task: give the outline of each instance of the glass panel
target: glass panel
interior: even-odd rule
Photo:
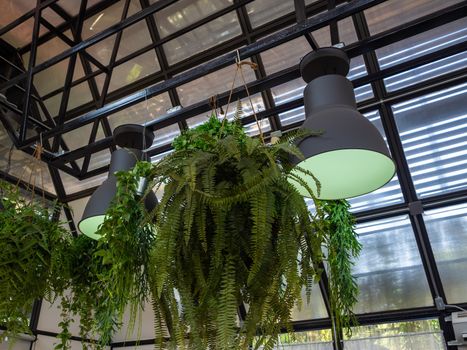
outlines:
[[[14,339],[14,340],[6,338],[1,344],[0,342],[0,350],[13,350],[11,349],[18,350],[28,350],[30,349],[32,345],[31,345],[33,340],[29,341],[29,340]]]
[[[204,100],[208,100],[211,96],[225,92],[230,90],[235,74],[236,67],[232,65],[214,72],[192,81],[177,88],[177,91],[179,95],[182,106],[189,106],[197,102]],[[248,67],[244,66],[243,70],[245,79],[247,83],[255,80],[255,75],[253,70]],[[242,86],[243,82],[238,72],[234,87]]]
[[[208,23],[172,40],[163,45],[169,64],[173,64],[200,52],[204,51],[211,47],[219,44],[225,41],[241,34],[241,30],[236,13],[233,11]]]
[[[303,36],[300,37],[261,53],[261,57],[266,71],[268,75],[299,64],[301,58],[311,51],[309,44]]]
[[[408,38],[376,50],[376,54],[381,68],[386,68],[436,51],[461,42],[467,40],[467,21],[464,17],[463,19],[455,21]]]
[[[392,91],[404,88],[411,85],[457,70],[467,67],[467,51],[463,52],[428,64],[427,64],[392,76],[383,80],[388,91]]]
[[[31,10],[35,8],[37,2],[34,0],[3,0],[0,4],[0,27],[4,27],[18,18],[22,15]]]
[[[294,0],[256,0],[246,5],[247,12],[249,16],[251,23],[253,27],[257,27],[272,21],[278,18],[290,13],[295,12],[294,4]],[[308,5],[317,1],[318,0],[305,0],[305,4]]]
[[[251,96],[251,101],[253,105],[254,109],[256,113],[266,110],[262,96],[260,92]],[[251,106],[249,98],[245,97],[245,98],[241,99],[241,111],[240,116],[241,118],[253,115],[253,110]],[[237,101],[231,101],[228,111],[227,109],[227,105],[222,106],[224,113],[227,113],[227,120],[233,120],[237,112]],[[222,114],[222,119],[224,116]]]
[[[61,100],[62,94],[63,93],[59,93],[59,94],[53,96],[43,101],[46,108],[52,117],[54,117],[58,115]]]
[[[433,319],[429,320],[424,320],[372,325],[365,326],[353,327],[352,332],[352,339],[345,339],[345,349],[358,350],[389,349],[394,350],[404,349],[419,350],[432,349],[445,350],[445,342],[442,331],[440,329],[438,320]]]
[[[85,20],[83,26],[82,33],[83,41],[94,35],[117,23],[121,21],[125,0],[121,0],[116,3],[106,8],[101,12]],[[140,10],[139,1],[130,1],[130,7],[128,13],[128,17]],[[73,6],[76,7],[76,4]]]
[[[283,126],[289,125],[300,122],[305,120],[304,106],[296,108],[295,108],[279,114],[280,121]]]
[[[40,64],[70,48],[71,47],[66,44],[60,39],[56,37],[48,41],[43,44],[38,46],[37,51],[36,61],[36,65]],[[22,55],[22,57],[24,66],[27,67],[29,62],[30,53],[29,51]]]
[[[65,79],[68,66],[69,58],[62,61],[38,73],[33,76],[33,83],[39,94],[39,95],[43,96],[64,86]]]
[[[117,60],[130,54],[148,45],[152,44],[152,40],[147,27],[145,20],[142,20],[124,30],[122,36],[119,48],[117,55]],[[155,50],[150,50],[153,52]]]
[[[161,129],[158,129],[154,131],[155,136],[153,144],[150,149],[156,148],[160,146],[172,143],[173,139],[179,135],[180,135],[180,130],[177,123],[172,125],[168,126]]]
[[[92,170],[97,169],[110,164],[110,159],[111,155],[109,150],[107,149],[92,154],[89,165],[89,169],[87,170]]]
[[[133,326],[131,316],[134,311],[127,307],[123,316],[122,325],[112,336],[112,342],[123,342],[131,340],[150,339],[154,338],[155,320],[154,312],[150,301],[146,301],[142,309],[137,310],[137,320]],[[134,346],[134,350],[138,350],[142,347]],[[169,336],[168,332],[166,331],[167,336]]]
[[[61,332],[61,328],[58,323],[61,321],[61,298],[56,298],[53,303],[46,300],[42,301],[38,322],[38,328],[43,331],[54,332]],[[79,336],[79,322],[72,320],[69,326],[69,330],[72,335]],[[52,341],[49,342],[49,346],[45,346],[44,342],[39,346],[40,339],[38,336],[37,341],[39,344],[35,345],[36,349],[53,349],[54,347]],[[45,340],[49,338],[56,341],[57,339],[53,337],[45,337]],[[74,314],[71,318],[76,318]],[[79,218],[74,220],[78,222]],[[81,215],[78,217],[81,218]]]
[[[357,232],[363,248],[361,254],[354,267],[353,272],[357,280],[360,289],[359,300],[355,308],[356,314],[425,306],[433,304],[430,292],[410,222],[408,216],[398,216],[388,219],[380,220],[358,225]]]
[[[384,2],[381,4],[370,8],[364,11],[368,26],[371,34],[376,34],[416,19],[428,14],[434,13],[439,10],[458,2],[460,0],[446,0],[442,1],[422,0],[414,0],[410,1],[402,0],[390,0]]]
[[[275,104],[278,105],[304,97],[303,96],[303,91],[306,85],[302,78],[298,78],[283,84],[271,88],[271,92],[273,96]]]
[[[319,47],[327,47],[331,46],[330,26],[325,26],[311,33],[314,38],[316,41]]]
[[[364,56],[359,56],[351,59],[350,64],[350,68],[347,77],[349,80],[353,80],[357,78],[359,78],[367,74],[367,72],[363,57]]]
[[[374,97],[373,91],[371,86],[370,84],[366,84],[368,85],[361,86],[354,89],[355,93],[356,101],[359,102],[369,99]]]
[[[60,174],[65,190],[67,194],[72,194],[90,188],[96,187],[100,185],[107,177],[107,172],[84,180],[79,180],[72,176],[67,174],[60,170]],[[75,218],[77,217],[75,214]],[[81,216],[78,217],[81,218]]]
[[[258,121],[258,123],[254,122],[249,124],[244,125],[245,132],[250,136],[254,136],[259,135],[259,131],[258,124],[259,124],[260,127],[263,134],[271,130],[269,120],[267,119],[263,119]]]
[[[447,298],[448,303],[462,303],[467,302],[467,280],[461,277],[464,271],[467,271],[467,204],[463,204],[427,211],[424,215],[424,219],[437,265]]]
[[[80,7],[76,0],[61,0],[57,2],[58,5],[63,8],[66,12],[72,16],[75,16],[79,14],[79,9]],[[86,8],[92,7],[93,5],[97,4],[101,0],[88,0]]]
[[[88,82],[86,81],[82,83],[75,86],[71,88],[68,103],[67,110],[70,110],[93,100],[89,87]]]
[[[194,117],[192,117],[186,120],[189,128],[193,128],[204,123],[210,118],[211,112],[206,112]],[[260,112],[265,110],[265,105],[260,92],[250,97],[252,101],[256,113]],[[248,97],[246,97],[240,100],[242,105],[242,112],[240,116],[241,118],[254,115]],[[227,119],[231,120],[234,118],[237,111],[237,101],[232,101],[227,111],[227,105],[222,105],[222,111],[227,114]],[[218,119],[223,119],[225,114],[218,113]]]
[[[352,17],[348,17],[338,22],[339,40],[345,44],[346,46],[357,41],[358,41],[357,35],[355,31],[355,27],[353,23]]]
[[[63,18],[50,8],[48,7],[44,9],[41,14],[42,18],[48,21],[48,22],[56,27],[57,27],[66,21]],[[56,3],[60,5],[60,2],[58,2]]]
[[[31,43],[32,39],[32,34],[33,30],[34,22],[33,18],[28,20],[17,26],[0,37],[4,40],[10,44],[15,47],[21,47],[25,46],[30,43]],[[48,30],[41,25],[39,31],[39,35],[45,34]],[[0,13],[5,13],[1,10],[2,4],[0,1]],[[0,14],[0,21],[2,21],[2,17]],[[4,24],[7,25],[14,20]],[[0,27],[4,26],[0,24]]]
[[[212,0],[208,1],[204,0],[182,0],[165,8],[160,11],[156,12],[155,17],[160,36],[164,37],[190,25],[232,4],[233,0]],[[151,4],[157,2],[156,0],[151,0]]]
[[[302,302],[301,306],[296,306],[292,309],[291,316],[291,320],[296,321],[307,320],[312,319],[327,318],[328,316],[321,292],[318,284],[314,284],[312,288],[310,298],[308,303],[305,289],[302,290],[301,296]]]
[[[160,70],[159,63],[155,54],[154,50],[151,50],[120,65],[116,66],[113,70],[109,88],[109,93],[132,83]],[[103,78],[102,80],[100,88],[102,90]]]
[[[87,52],[97,60],[104,65],[108,65],[110,60],[112,51],[114,46],[116,35],[115,34],[97,43],[86,49],[86,53]]]
[[[373,209],[384,207],[404,202],[403,196],[401,192],[400,186],[397,175],[396,175],[384,186],[368,194],[357,197],[352,198],[348,200],[351,205],[351,212],[360,212],[368,210]]]
[[[63,139],[66,143],[70,150],[74,150],[81,147],[88,145],[90,136],[93,126],[92,122],[91,124],[87,124],[81,127],[64,134],[63,135]],[[100,124],[95,138],[98,140],[105,137],[104,133]]]
[[[165,115],[167,110],[172,107],[168,93],[164,93],[146,100],[134,105],[109,116],[108,119],[112,129],[120,125],[128,123],[141,124],[156,119],[160,116]]]
[[[417,192],[420,197],[425,197],[447,192],[463,189],[467,187],[467,153],[466,149],[467,141],[467,115],[465,111],[465,101],[467,93],[467,83],[444,90],[439,91],[414,99],[394,105],[393,110],[404,150],[415,186]]]

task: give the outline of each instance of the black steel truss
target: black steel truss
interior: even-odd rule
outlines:
[[[127,14],[130,0],[103,0],[88,9],[86,0],[81,0],[79,15],[71,16],[54,0],[38,0],[35,8],[0,30],[0,36],[15,28],[29,19],[34,18],[33,36],[30,43],[16,50],[18,60],[12,61],[0,54],[1,63],[9,66],[15,73],[8,77],[0,75],[0,93],[13,88],[23,97],[23,103],[12,104],[0,99],[1,106],[22,118],[19,130],[0,112],[0,120],[17,147],[31,154],[40,136],[45,140],[46,153],[43,158],[47,163],[57,195],[47,194],[48,198],[68,202],[90,195],[94,188],[71,194],[66,193],[59,170],[82,180],[104,173],[108,170],[108,166],[89,170],[91,156],[97,152],[114,148],[108,116],[161,93],[168,92],[172,106],[181,105],[176,87],[235,63],[237,48],[242,59],[249,58],[258,65],[256,80],[247,85],[251,94],[261,93],[266,109],[258,114],[259,118],[268,118],[272,130],[286,131],[299,127],[300,123],[282,126],[278,114],[304,105],[301,97],[276,106],[270,89],[299,77],[298,65],[267,75],[260,53],[303,35],[313,50],[319,47],[311,32],[328,25],[332,44],[338,44],[340,37],[337,22],[351,15],[358,41],[344,47],[349,57],[354,58],[362,55],[368,74],[353,81],[355,88],[370,84],[375,96],[358,104],[362,112],[379,111],[391,151],[398,168],[398,176],[405,202],[356,214],[359,223],[405,214],[409,215],[432,297],[441,296],[446,303],[446,297],[422,215],[423,210],[467,202],[466,190],[424,198],[418,198],[406,160],[391,108],[393,104],[467,81],[467,67],[395,91],[387,92],[383,79],[465,51],[467,46],[465,41],[403,62],[384,69],[380,69],[375,50],[465,17],[467,13],[467,1],[463,1],[412,21],[375,35],[370,34],[363,11],[385,1],[381,0],[328,1],[320,0],[306,7],[303,0],[294,0],[296,13],[287,14],[270,23],[253,29],[245,6],[254,0],[234,0],[232,4],[161,39],[153,14],[173,4],[177,0],[162,0],[150,5],[149,0],[138,0],[142,10],[128,18]],[[234,10],[237,16],[242,34],[171,66],[162,45]],[[161,70],[109,94],[109,85],[115,67],[151,50],[155,51]],[[360,324],[397,321],[434,317],[439,318],[446,340],[452,339],[452,329],[444,320],[445,312],[429,307],[358,315]],[[119,1],[125,1],[121,21],[86,40],[82,40],[81,33],[84,21]],[[212,106],[205,100],[161,116],[147,123],[147,127],[157,130],[175,124],[182,130],[187,127],[186,119],[209,111]],[[33,83],[34,75],[69,57],[64,86],[41,97]],[[144,19],[152,42],[125,57],[116,58],[124,29]],[[36,48],[56,37],[71,47],[45,62],[35,65]],[[92,123],[88,145],[71,151],[63,134]],[[109,63],[104,65],[85,50],[91,46],[114,35],[115,40]],[[92,96],[92,102],[67,110],[70,89],[83,82],[87,83]],[[329,319],[294,322],[294,330],[299,331],[331,327]],[[50,115],[43,101],[60,94],[62,94],[58,115]],[[65,20],[63,24],[55,27],[40,15],[48,7]],[[40,306],[38,302],[33,311],[31,326],[35,334],[56,335],[36,329]],[[78,59],[86,75],[73,81],[73,75]],[[170,145],[163,145],[148,152],[150,157],[171,150]],[[64,209],[72,234],[77,234],[70,209]],[[30,52],[30,57],[27,69],[19,63],[21,55]],[[233,91],[233,99],[246,97],[245,89],[241,87]],[[96,76],[103,73],[105,77],[103,89],[98,91]],[[217,96],[219,106],[227,102],[228,92],[224,91]],[[323,298],[328,309],[326,283],[320,283]],[[96,139],[99,126],[104,130],[104,138]],[[131,346],[131,342],[110,344],[114,347]],[[241,121],[246,124],[253,122],[253,116],[247,116]],[[27,138],[27,130],[35,129],[36,136]],[[49,30],[39,37],[39,25]],[[11,182],[15,180],[11,175],[0,173]],[[63,34],[71,29],[73,40]],[[140,344],[149,343],[153,340],[142,340]],[[84,157],[81,167],[76,162]]]

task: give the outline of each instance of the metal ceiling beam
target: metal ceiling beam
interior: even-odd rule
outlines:
[[[146,23],[151,39],[152,43],[154,46],[154,50],[161,69],[161,71],[165,80],[172,78],[172,75],[168,72],[169,66],[168,59],[162,46],[163,45],[156,45],[161,42],[161,38],[158,29],[154,16],[147,16],[146,19]],[[169,89],[168,92],[169,96],[172,106],[181,106],[181,102],[178,94],[176,89]],[[188,127],[185,121],[182,121],[178,123],[179,130],[184,130],[188,128]],[[148,0],[140,0],[140,4],[142,8],[148,7],[150,4]]]
[[[38,6],[21,16],[17,19],[5,26],[1,28],[0,29],[0,36],[2,36],[11,30],[15,28],[23,23],[29,19],[35,16],[36,10],[42,11],[45,8],[58,1],[59,0],[46,0],[41,2]]]
[[[467,1],[463,3],[454,5],[439,12],[435,15],[429,15],[379,34],[363,42],[356,43],[349,45],[346,49],[348,50],[349,56],[355,55],[359,55],[362,50],[361,46],[365,44],[369,44],[374,48],[378,48],[387,45],[404,38],[438,26],[444,24],[448,23],[453,20],[464,17],[465,10]],[[398,32],[403,32],[404,36],[399,35]],[[72,110],[70,114],[74,114]]]
[[[115,62],[115,66],[118,66],[161,45],[170,40],[172,40],[201,26],[206,23],[204,18],[163,38],[159,38],[156,43],[152,43],[126,56],[119,59]],[[286,15],[273,22],[273,25],[267,24],[255,28],[250,34],[253,40],[257,39],[275,32],[284,27],[293,24],[295,16],[290,15]],[[203,55],[196,55],[179,62],[167,68],[167,73],[171,75],[175,75],[197,65],[205,62],[206,60]],[[233,10],[252,1],[253,0],[239,0],[233,4],[207,17],[211,21],[221,16],[226,13],[225,9]],[[323,1],[324,0],[320,0],[306,7],[306,14],[311,15],[319,13],[327,9]],[[224,42],[220,46],[225,49],[217,54],[223,54],[234,49],[235,45],[242,46],[247,44],[246,40],[239,42],[237,37],[236,40]],[[148,79],[151,83],[141,85],[139,80],[137,85],[142,88],[152,85],[155,81],[165,79],[165,75],[159,72],[146,77],[144,81]],[[44,100],[63,92],[63,86],[43,96]],[[130,84],[124,88],[125,91],[134,92],[139,89],[133,87],[137,84]],[[72,86],[77,85],[86,80],[87,76],[74,81]],[[91,73],[88,77],[95,76],[105,71],[97,70]],[[212,47],[208,52],[211,58],[214,57]],[[149,16],[145,20],[153,20],[153,16]],[[109,100],[115,100],[114,96],[109,96]],[[77,114],[82,114],[90,110],[83,111],[81,111]],[[115,93],[110,94],[115,96]],[[75,114],[72,111],[71,115]]]
[[[66,111],[68,107],[71,90],[71,85],[75,71],[76,64],[78,56],[78,52],[69,58],[67,70],[64,83],[64,92],[62,95],[60,103],[57,121],[58,126],[62,125],[64,121]],[[78,20],[73,27],[76,32],[81,32],[82,30],[84,19],[84,14],[86,10],[87,0],[81,0]],[[54,139],[52,147],[53,152],[58,152],[62,135],[57,135]]]
[[[119,32],[143,19],[147,16],[151,15],[157,11],[162,9],[174,3],[177,0],[160,0],[149,7],[120,22],[113,25],[101,32],[93,36],[86,40],[84,40],[72,47],[31,69],[31,74],[36,74],[53,65],[87,48]],[[0,87],[0,91],[2,91],[9,87],[26,78],[27,78],[27,74],[22,74],[17,76],[8,82],[1,85]],[[361,1],[371,1],[369,0],[358,0]]]
[[[32,90],[33,82],[33,69],[35,66],[37,50],[37,39],[39,35],[40,25],[40,20],[42,8],[41,7],[41,0],[36,0],[36,6],[34,16],[34,21],[32,35],[32,46],[30,56],[29,58],[28,71],[15,76],[12,80],[19,76],[23,76],[27,78],[26,81],[26,85],[24,97],[24,102],[22,114],[22,120],[20,128],[19,136],[19,140],[20,144],[24,142],[26,138],[30,108]],[[20,82],[21,80],[16,81]]]
[[[294,5],[297,22],[298,23],[305,21],[307,17],[306,12],[305,0],[294,0]],[[319,46],[311,33],[305,33],[304,35],[309,44],[312,49],[312,50],[316,50],[320,47]]]
[[[103,11],[107,8],[120,1],[121,0],[103,0],[94,5],[90,7],[86,11],[85,20]],[[78,15],[71,17],[71,20],[67,20],[55,27],[57,31],[63,34],[65,32],[72,29],[72,24],[75,23],[78,18]],[[47,32],[39,37],[38,42],[39,45],[43,44],[48,41],[52,39],[56,36],[55,32]],[[18,54],[23,55],[29,51],[31,46],[30,43],[18,49]]]
[[[430,53],[385,69],[375,74],[371,74],[353,81],[354,87],[364,86],[378,79],[383,79],[400,72],[415,68],[427,63],[464,51],[463,44],[457,44],[441,50],[435,55]],[[174,123],[209,111],[211,107],[207,101],[202,101],[193,105],[184,108],[180,110],[160,117],[153,121],[148,123],[147,126],[153,129],[159,129]],[[249,91],[254,94],[263,90],[289,81],[300,77],[298,65],[271,75],[259,80],[249,83]],[[108,137],[73,151],[57,156],[53,162],[57,164],[80,158],[86,154],[98,152],[109,146],[112,142],[112,138]],[[291,109],[303,106],[302,98],[300,98],[272,108],[272,113],[279,114]],[[245,90],[241,87],[234,90],[233,97],[234,99],[246,96]],[[228,91],[218,94],[218,101],[221,105],[226,103],[228,98]],[[388,94],[387,99],[394,99],[402,93],[406,99],[404,90]],[[271,113],[271,108],[266,111],[258,114],[261,118],[266,117],[265,113]]]
[[[409,93],[402,91],[397,91],[392,94],[393,101],[413,99],[423,94],[431,93],[434,90],[444,89],[467,81],[467,67],[462,74],[454,79],[446,81],[441,85],[436,84],[438,80],[442,80],[442,78],[438,77],[411,86],[414,90]],[[106,138],[98,141],[93,145],[85,146],[62,156],[66,159],[55,160],[59,166],[63,162],[67,162],[68,158],[73,159],[80,158],[84,154],[91,152],[95,152],[102,148],[108,147],[108,143],[112,143],[112,138]],[[258,119],[267,118],[269,115],[281,113],[291,109],[303,106],[303,99],[299,98],[277,106],[272,110],[268,110],[258,113]],[[359,109],[363,114],[378,109],[381,102],[374,99],[369,99],[358,104]],[[148,156],[150,157],[172,150],[171,144],[166,144],[148,151]],[[79,178],[81,180],[85,179],[107,172],[108,165],[95,169],[91,172]],[[301,126],[302,121],[283,126],[282,131],[285,132],[296,129]],[[196,106],[206,111],[210,110],[209,104],[205,102],[200,102]],[[248,116],[241,119],[244,125],[254,121],[254,116]],[[448,74],[442,77],[458,75],[459,70]],[[97,147],[91,150],[86,147]],[[203,113],[199,111],[193,115]],[[435,86],[431,85],[435,82]],[[173,113],[177,114],[179,111]],[[164,127],[159,125],[157,127]]]
[[[169,80],[150,87],[96,110],[45,133],[43,137],[48,138],[69,131],[135,104],[149,98],[222,68],[235,62],[236,54],[235,52],[220,57]],[[299,24],[281,31],[258,41],[239,50],[240,58],[243,59],[262,52],[298,37],[307,32],[318,29],[333,20],[339,20],[382,2],[384,0],[356,0],[348,4],[343,5],[333,10],[315,16]],[[102,32],[74,47],[34,68],[36,73],[50,64],[54,64],[78,51],[83,49],[95,43],[136,22],[135,17],[142,18],[142,14],[151,14],[156,11],[155,6],[163,3],[166,7],[171,0],[163,0],[158,2],[115,26],[110,27],[107,31]],[[23,147],[35,142],[37,138],[32,138],[23,143]],[[5,88],[5,83],[0,89]]]

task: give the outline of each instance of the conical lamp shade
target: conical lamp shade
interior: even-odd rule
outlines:
[[[344,76],[348,71],[348,59],[343,51],[335,48],[325,48],[308,55],[301,61],[301,69],[304,79],[309,80],[304,92],[304,99],[306,119],[301,128],[324,132],[319,136],[306,137],[297,144],[305,158],[304,160],[294,159],[295,165],[312,173],[319,181],[321,187],[319,195],[315,180],[310,176],[304,175],[298,169],[293,172],[303,179],[317,198],[331,200],[350,198],[371,192],[386,184],[395,175],[395,165],[380,133],[372,123],[357,111],[353,87],[350,81]],[[290,180],[302,195],[309,197],[310,193],[306,188],[294,180]],[[329,74],[331,72],[339,74]]]
[[[117,171],[127,171],[134,167],[137,161],[141,156],[141,151],[135,150],[118,149],[112,153],[108,178],[98,187],[89,200],[85,208],[82,219],[78,225],[79,230],[84,234],[93,239],[99,239],[100,235],[96,233],[99,227],[104,221],[106,213],[112,201],[116,195],[117,187],[117,179],[114,174]],[[147,210],[152,210],[157,204],[157,198],[152,191],[146,196],[145,205]]]

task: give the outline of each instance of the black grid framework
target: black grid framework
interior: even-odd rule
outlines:
[[[467,43],[463,42],[381,69],[376,54],[377,49],[466,17],[467,13],[467,1],[463,1],[388,30],[372,35],[363,11],[385,1],[381,0],[328,1],[320,0],[306,6],[303,0],[295,0],[295,13],[286,14],[276,20],[253,28],[246,7],[252,0],[234,0],[232,4],[161,39],[153,14],[173,4],[177,0],[160,0],[152,4],[147,0],[138,0],[142,10],[127,17],[130,0],[125,0],[121,21],[86,40],[82,40],[83,22],[119,1],[103,0],[87,8],[87,0],[82,0],[78,15],[72,16],[54,0],[38,0],[35,8],[0,30],[0,36],[17,27],[29,19],[34,18],[33,36],[30,44],[15,50],[2,41],[1,65],[6,67],[0,76],[0,93],[14,92],[20,102],[13,104],[1,98],[2,111],[0,120],[17,148],[31,154],[40,134],[45,141],[46,151],[44,155],[59,201],[68,202],[91,195],[94,188],[71,194],[66,193],[59,170],[82,180],[105,173],[109,166],[89,170],[91,155],[106,149],[114,150],[111,127],[107,118],[111,114],[167,91],[173,106],[181,105],[177,89],[181,85],[234,63],[237,48],[242,59],[249,58],[260,66],[256,73],[256,80],[248,84],[250,93],[260,93],[266,109],[259,113],[259,118],[268,119],[272,131],[280,130],[284,132],[298,127],[300,122],[282,126],[279,114],[303,106],[302,98],[298,98],[276,105],[270,89],[299,77],[298,65],[268,75],[260,55],[264,51],[301,36],[306,38],[311,50],[320,47],[310,32],[329,25],[332,45],[339,42],[338,20],[351,17],[359,41],[343,47],[350,58],[362,55],[368,74],[352,81],[356,88],[371,84],[374,96],[358,104],[361,113],[378,110],[391,152],[397,164],[397,173],[404,199],[402,203],[356,213],[358,222],[363,223],[404,214],[409,216],[432,297],[440,296],[447,302],[445,293],[423,218],[423,210],[434,209],[467,202],[467,189],[419,199],[409,168],[391,106],[397,103],[455,86],[467,81],[466,67],[429,79],[395,91],[387,91],[383,79],[465,51]],[[235,37],[174,64],[169,64],[163,44],[232,11],[236,13],[242,33]],[[149,51],[155,52],[161,70],[109,93],[109,84],[115,67]],[[425,318],[438,318],[446,340],[453,339],[452,326],[444,321],[445,312],[432,306],[359,315],[360,324],[367,324]],[[69,57],[64,86],[41,97],[33,83],[33,75]],[[116,58],[123,30],[140,21],[146,22],[152,42],[126,57]],[[210,107],[206,95],[206,101],[187,106],[149,122],[147,126],[157,130],[176,123],[181,130],[188,128],[187,119],[209,111]],[[59,55],[37,65],[34,64],[38,45],[57,37],[71,47]],[[115,34],[116,35],[109,63],[104,65],[84,49]],[[67,147],[67,139],[61,135],[89,124],[93,125],[88,145],[72,150]],[[83,82],[88,84],[93,101],[67,111],[71,88]],[[295,322],[294,329],[299,331],[331,327],[329,318]],[[58,115],[51,115],[42,100],[62,94]],[[62,25],[54,26],[41,15],[47,7],[65,20]],[[31,327],[36,334],[54,335],[37,329],[40,306],[40,302],[33,310]],[[72,80],[78,58],[86,74],[82,78]],[[154,156],[171,150],[169,144],[150,149],[150,155]],[[324,278],[320,285],[326,308],[330,310]],[[97,88],[96,75],[105,73],[105,80],[101,91]],[[234,90],[233,99],[246,97],[245,89],[240,87]],[[226,103],[229,92],[223,91],[217,97],[220,105]],[[76,234],[71,211],[65,210],[71,230]],[[22,66],[20,56],[29,52],[29,67]],[[105,138],[97,139],[99,125],[103,129]],[[253,122],[253,116],[246,116],[242,121],[246,124]],[[47,34],[39,35],[40,25],[48,29]],[[113,344],[113,347],[130,346],[131,342]],[[15,126],[10,117],[16,114],[19,127]],[[63,33],[71,29],[71,38]],[[77,161],[84,158],[80,166]]]

